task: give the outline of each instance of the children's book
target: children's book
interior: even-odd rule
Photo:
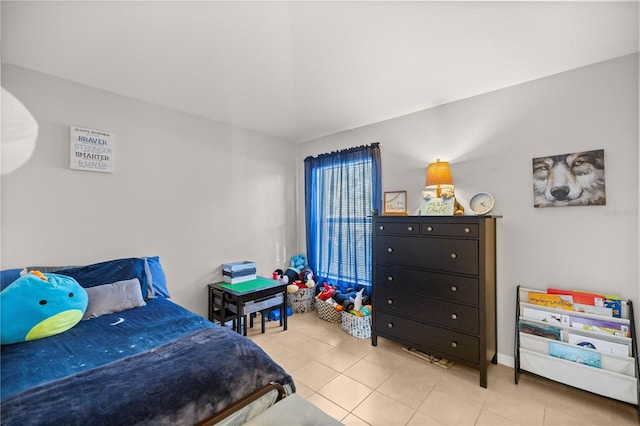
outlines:
[[[613,317],[622,318],[622,298],[619,296],[607,294],[601,294],[604,298],[604,306],[612,309]],[[584,293],[589,293],[591,292],[576,290],[571,291],[576,291]]]
[[[539,336],[554,340],[562,341],[563,330],[550,326],[542,325],[520,320],[518,324],[520,332]]]
[[[575,346],[570,346],[554,342],[549,342],[549,354],[552,356],[597,368],[601,368],[601,354],[595,351],[585,349]]]
[[[527,307],[523,307],[522,316],[527,319],[531,319],[551,324],[560,325],[570,326],[570,316],[554,312],[545,311],[531,308]]]
[[[571,316],[570,321],[570,327],[600,333],[609,334],[622,337],[631,337],[629,331],[629,325],[611,321],[583,317]]]
[[[568,342],[571,344],[596,350],[603,353],[609,353],[624,356],[626,357],[631,356],[631,349],[630,345],[612,342],[592,337],[588,337],[576,334],[570,333],[568,335]]]
[[[609,317],[613,317],[613,309],[608,307],[604,307],[588,305],[586,304],[574,303],[574,311],[583,313],[587,313],[599,315]]]
[[[574,303],[585,304],[587,305],[603,307],[605,297],[599,294],[582,292],[567,290],[548,288],[547,291],[548,294],[563,295],[571,296]]]
[[[530,292],[528,295],[529,303],[554,308],[569,310],[573,310],[573,299],[571,296],[565,295],[550,294]]]

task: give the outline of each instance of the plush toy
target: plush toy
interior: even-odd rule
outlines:
[[[303,253],[299,255],[291,257],[290,267],[294,269],[299,272],[303,270],[307,265],[306,257]]]
[[[78,284],[76,280],[68,276],[56,274],[42,274],[38,270],[21,277],[0,292],[0,343],[4,345],[38,339],[61,333],[73,327],[82,319],[88,303],[88,296],[86,290]]]
[[[310,268],[306,267],[301,271],[299,276],[301,281],[305,284],[307,288],[311,288],[315,287],[316,283],[314,279],[314,275],[312,270]]]
[[[299,276],[299,272],[296,270],[290,267],[284,272],[283,276],[282,281],[289,284],[293,284],[298,280]]]
[[[326,301],[330,299],[333,300],[332,297],[333,292],[334,294],[335,288],[331,286],[329,286],[326,282],[322,284],[322,288],[321,291],[318,296],[320,300]]]
[[[356,293],[355,297],[350,297],[349,300],[354,306],[354,310],[359,312],[363,305],[363,296],[364,288],[361,289],[361,290]]]
[[[277,269],[273,272],[272,276],[274,280],[282,281],[284,273],[282,270],[283,269]]]

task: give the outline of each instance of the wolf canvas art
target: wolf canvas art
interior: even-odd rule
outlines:
[[[534,207],[550,207],[571,206],[606,205],[604,149],[587,151],[567,154],[533,158],[533,179]]]

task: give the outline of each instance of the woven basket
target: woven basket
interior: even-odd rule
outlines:
[[[293,313],[303,313],[308,312],[313,310],[315,306],[315,288],[300,288],[294,293],[287,293],[287,305],[291,307]]]
[[[316,308],[317,309],[319,318],[326,321],[334,323],[341,323],[341,312],[335,310],[334,306],[330,303],[326,301],[321,300],[316,296],[315,300]]]
[[[355,337],[360,338],[371,338],[371,326],[372,320],[370,315],[361,317],[343,311],[341,314],[341,325],[343,330],[349,334]]]

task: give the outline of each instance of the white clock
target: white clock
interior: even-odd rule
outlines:
[[[471,211],[477,215],[485,215],[489,213],[493,209],[494,205],[494,199],[492,195],[485,192],[481,192],[476,194],[471,198],[470,203],[469,202]]]

